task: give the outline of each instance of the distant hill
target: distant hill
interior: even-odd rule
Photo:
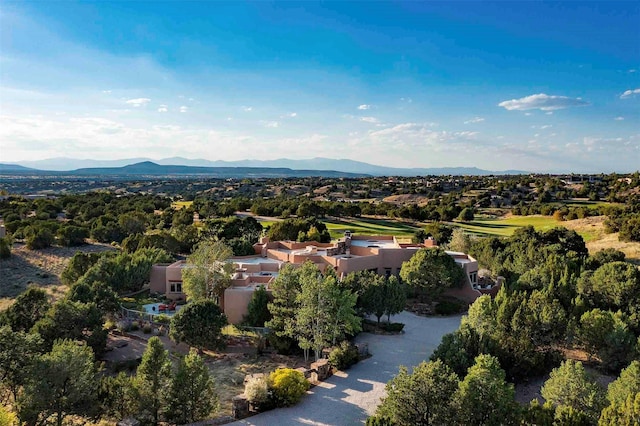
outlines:
[[[294,170],[287,168],[245,167],[200,167],[177,165],[160,165],[150,161],[146,161],[121,167],[83,168],[70,171],[58,172],[73,176],[204,176],[224,178],[234,177],[238,178],[245,177],[303,177],[308,176],[331,177],[361,177],[365,174],[348,173],[336,171],[314,170]]]
[[[219,160],[213,161],[202,159],[188,159],[180,157],[173,157],[159,160],[152,160],[144,158],[98,161],[100,160],[82,160],[67,158],[56,158],[44,160],[19,162],[20,165],[34,169],[54,171],[61,171],[110,168],[116,168],[148,162],[164,166],[187,166],[203,168],[220,168],[235,169],[239,168],[286,169],[300,171],[329,171],[379,176],[468,175],[529,174],[529,172],[517,170],[493,171],[470,167],[416,168],[397,168],[377,165],[346,159],[331,159],[319,157],[299,160],[286,159],[268,160],[250,160],[228,161]],[[318,175],[316,172],[308,175]]]
[[[10,164],[0,163],[0,173],[5,172],[22,172],[37,171],[37,170],[19,165],[15,164]]]

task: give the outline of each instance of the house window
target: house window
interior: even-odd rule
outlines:
[[[473,272],[469,274],[469,277],[472,284],[476,284],[477,282],[477,272]]]
[[[390,277],[392,272],[392,268],[384,268],[385,270],[385,275],[388,279]]]
[[[170,281],[170,293],[182,293],[182,282],[180,281]]]

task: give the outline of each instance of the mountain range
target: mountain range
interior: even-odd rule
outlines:
[[[116,160],[85,160],[60,157],[42,160],[28,161],[0,165],[0,171],[9,172],[45,171],[68,172],[75,174],[142,174],[151,167],[154,174],[164,174],[168,170],[172,170],[166,174],[213,174],[232,177],[224,174],[234,171],[233,176],[239,172],[238,168],[250,168],[259,170],[246,170],[254,176],[268,176],[261,173],[278,175],[282,173],[289,176],[311,176],[328,175],[316,173],[320,171],[351,175],[396,176],[453,175],[489,175],[528,174],[529,172],[518,170],[493,171],[470,167],[414,168],[397,168],[377,165],[346,159],[333,159],[318,157],[310,159],[294,160],[290,159],[225,161],[221,160],[188,159],[180,157],[174,157],[157,160],[145,158],[136,158]],[[171,166],[171,169],[158,169],[151,166]],[[135,169],[125,167],[136,165]]]

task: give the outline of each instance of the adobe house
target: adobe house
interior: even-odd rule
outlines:
[[[269,291],[269,286],[278,275],[281,268],[286,264],[301,265],[306,261],[311,261],[322,271],[329,267],[334,269],[338,277],[342,278],[352,272],[367,270],[384,276],[398,275],[403,263],[408,260],[421,248],[436,247],[436,242],[430,238],[419,244],[399,240],[393,236],[366,236],[348,235],[332,243],[280,241],[271,241],[265,237],[254,245],[255,256],[233,257],[228,260],[235,265],[230,287],[225,290],[221,305],[230,323],[239,324],[247,312],[247,307],[255,290],[262,285]],[[483,294],[496,292],[497,288],[482,288],[478,284],[478,262],[465,253],[447,252],[465,272],[465,282],[461,288],[447,290],[447,293],[470,304]],[[185,261],[179,261],[172,264],[153,265],[150,282],[151,291],[165,294],[168,299],[184,299],[181,270],[185,265]]]

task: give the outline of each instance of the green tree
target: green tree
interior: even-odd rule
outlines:
[[[35,334],[30,334],[20,331],[13,332],[9,326],[2,326],[0,329],[0,384],[2,389],[7,389],[11,394],[13,401],[17,400],[20,390],[26,383],[32,367],[38,358],[42,347],[42,341],[39,335]]]
[[[490,295],[484,295],[475,300],[475,302],[470,306],[467,317],[463,320],[481,336],[490,336],[496,332],[497,324],[497,307]]]
[[[6,323],[15,331],[29,331],[37,321],[44,317],[51,306],[47,295],[45,291],[37,287],[29,287],[26,291],[18,296],[13,304],[3,313]]]
[[[114,377],[110,376],[102,376],[100,383],[100,388],[98,394],[98,400],[100,401],[102,413],[112,418],[121,419],[132,416],[139,411],[139,395],[135,385],[135,378],[128,376],[125,372],[121,372]]]
[[[54,242],[54,237],[52,233],[47,228],[40,226],[29,226],[25,231],[25,239],[27,248],[33,250],[43,249],[51,246]]]
[[[584,413],[594,422],[597,420],[600,413],[605,404],[605,396],[604,391],[587,373],[584,369],[582,363],[572,360],[566,360],[561,366],[552,370],[550,377],[544,384],[541,390],[541,394],[543,398],[557,407],[565,406]]]
[[[387,395],[376,411],[376,417],[389,419],[389,424],[401,426],[426,425],[446,425],[454,423],[456,415],[453,405],[453,397],[458,387],[458,376],[445,364],[438,360],[430,362],[422,362],[409,373],[406,367],[401,366],[399,372],[386,386]]]
[[[290,264],[285,264],[276,278],[270,285],[272,293],[273,300],[267,305],[272,318],[264,324],[271,329],[269,340],[278,351],[284,353],[289,353],[295,343],[294,337],[295,319],[296,312],[298,308],[297,296],[301,290],[300,273],[305,266],[299,269]]]
[[[474,210],[471,208],[467,207],[462,210],[458,216],[458,219],[462,221],[470,221],[474,220]]]
[[[385,280],[382,276],[375,274],[365,287],[360,298],[360,303],[365,314],[372,314],[376,316],[379,325],[381,317],[385,314],[386,302],[386,292]]]
[[[635,344],[635,336],[628,329],[627,325],[615,314],[609,311],[603,311],[599,309],[594,309],[583,314],[580,319],[580,326],[578,332],[579,339],[584,346],[590,357],[596,353],[604,365],[607,369],[615,371],[627,364],[629,357],[633,355],[633,351]]]
[[[76,282],[81,277],[105,254],[101,253],[85,253],[78,251],[73,256],[61,274],[61,280],[63,284],[70,286]]]
[[[11,241],[9,237],[3,237],[1,238],[0,239],[0,259],[7,259],[11,257],[11,248],[12,246]]]
[[[32,331],[38,333],[42,338],[46,348],[51,348],[56,339],[67,339],[85,341],[93,349],[95,353],[102,354],[106,345],[107,331],[102,328],[103,320],[102,313],[94,303],[87,303],[75,302],[65,299],[61,299],[52,306],[48,311],[46,315],[35,324]]]
[[[640,393],[636,393],[635,395],[629,395],[625,401],[613,403],[603,410],[598,422],[598,426],[636,426],[640,424]]]
[[[217,304],[211,300],[203,300],[190,303],[186,305],[171,318],[170,335],[171,339],[178,343],[185,342],[200,349],[220,349],[225,347],[225,340],[222,334],[222,328],[228,324],[226,317]]]
[[[386,280],[385,285],[386,294],[384,312],[387,317],[388,322],[390,322],[390,316],[400,313],[404,310],[406,303],[406,294],[405,290],[396,276],[391,276]]]
[[[53,416],[56,425],[61,426],[65,417],[74,414],[85,416],[94,414],[99,381],[97,376],[98,372],[94,362],[93,352],[89,347],[70,340],[59,340],[53,346],[51,352],[44,355],[37,361],[23,392],[19,399],[18,408],[20,418],[28,424],[41,424]]]
[[[453,232],[451,239],[448,245],[448,249],[453,251],[465,253],[469,253],[473,242],[472,236],[461,228],[456,228]]]
[[[636,306],[640,301],[640,271],[632,264],[625,262],[609,262],[598,268],[592,275],[587,274],[578,281],[578,292],[592,302],[594,306],[606,309],[625,309],[630,306]]]
[[[356,295],[349,290],[342,288],[337,281],[335,274],[329,274],[323,277],[313,263],[307,261],[301,269],[300,276],[301,290],[297,297],[298,309],[295,315],[295,329],[299,345],[305,351],[305,359],[308,359],[309,348],[314,351],[316,360],[320,357],[322,349],[335,342],[346,334],[353,334],[361,330],[360,318],[355,314]]]
[[[196,350],[192,348],[189,354],[180,360],[177,370],[172,379],[169,391],[167,416],[168,420],[177,424],[192,423],[207,418],[218,407],[218,400],[214,385],[214,381],[210,374],[208,369],[203,360],[198,354]]]
[[[244,320],[244,323],[253,327],[264,327],[264,324],[272,318],[268,308],[269,300],[269,296],[264,286],[259,286],[253,294],[247,308],[247,314]]]
[[[217,302],[222,299],[224,291],[231,283],[231,274],[233,270],[233,264],[227,261],[233,254],[231,250],[221,241],[203,241],[198,244],[192,254],[188,256],[186,266],[182,269],[183,289],[189,299],[193,301],[198,301],[210,298]]]
[[[161,411],[165,404],[171,380],[171,363],[169,359],[168,351],[164,349],[162,343],[158,337],[151,337],[148,342],[140,364],[137,370],[135,386],[140,396],[140,407],[148,413],[154,425],[157,425],[160,419]]]
[[[461,267],[456,264],[455,260],[441,249],[436,248],[418,250],[409,261],[403,263],[400,274],[405,283],[421,290],[423,295],[428,299],[433,299],[442,293],[445,289],[460,286],[464,277],[464,273]]]
[[[424,234],[418,236],[419,240],[416,242],[421,242],[427,237],[431,237],[440,245],[448,243],[452,237],[453,229],[451,226],[444,224],[440,222],[432,222],[434,223],[427,224],[424,229]]]
[[[63,246],[68,247],[77,246],[85,244],[85,239],[89,237],[89,232],[84,228],[76,226],[70,225],[68,226],[63,226],[59,228],[56,234],[56,239],[59,244]]]
[[[622,404],[630,396],[640,393],[640,361],[634,360],[628,367],[622,370],[619,377],[608,386],[607,397],[610,403]]]
[[[496,358],[490,355],[482,354],[475,358],[475,363],[469,370],[465,378],[461,381],[454,397],[457,410],[458,422],[462,425],[507,425],[515,423],[514,414],[516,410],[515,393],[513,385],[506,382],[505,374]]]

